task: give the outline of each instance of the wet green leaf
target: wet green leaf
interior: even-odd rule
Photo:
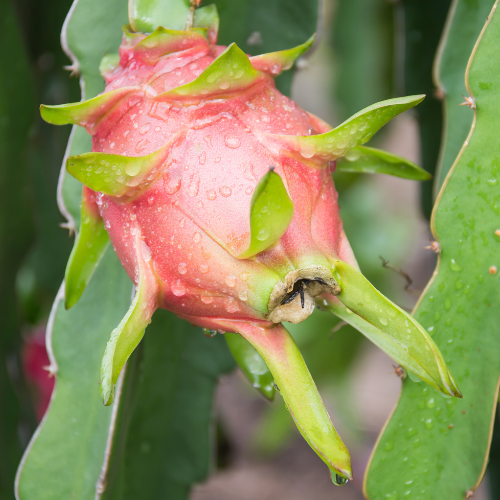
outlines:
[[[500,148],[497,140],[500,111],[500,90],[494,83],[500,80],[500,12],[492,12],[469,65],[467,78],[470,93],[476,101],[476,122],[469,135],[467,147],[463,150],[444,186],[433,215],[433,229],[441,249],[437,273],[420,301],[415,316],[432,335],[457,379],[463,394],[463,400],[441,398],[438,393],[422,384],[405,379],[399,403],[378,442],[365,481],[366,496],[373,500],[390,496],[404,496],[408,490],[431,500],[463,500],[469,491],[474,491],[484,474],[492,428],[492,420],[497,406],[500,365],[499,311],[495,306],[499,301],[500,240],[495,232],[500,228],[500,196],[497,185],[500,169]]]
[[[186,22],[188,18],[190,4],[189,0],[166,0],[162,1],[154,0],[130,0],[129,22],[133,30],[138,32],[151,33],[159,26],[169,29],[180,30],[185,29]]]
[[[434,196],[436,197],[443,183],[469,132],[474,116],[473,110],[466,106],[461,105],[467,92],[464,75],[471,52],[494,2],[494,0],[474,2],[463,0],[454,0],[449,12],[446,26],[441,39],[439,49],[434,64],[434,78],[443,99],[443,128],[441,148],[434,186]]]
[[[242,371],[254,388],[258,390],[266,399],[272,401],[275,395],[274,380],[272,375],[264,361],[260,355],[251,344],[240,335],[233,333],[226,333],[225,338],[228,346],[235,360]]]
[[[444,361],[440,351],[429,335],[416,320],[376,290],[357,269],[342,261],[335,261],[334,276],[342,289],[338,296],[325,302],[325,306],[330,308],[332,312],[340,317],[353,326],[360,327],[361,332],[390,355],[397,354],[397,361],[411,369],[418,369],[418,376],[422,376],[425,381],[448,396],[460,396],[460,393]],[[349,313],[359,315],[360,320],[348,320]],[[337,299],[348,309],[346,310],[337,304]]]
[[[332,130],[326,133],[310,136],[272,135],[267,136],[273,140],[300,153],[305,158],[316,158],[323,161],[333,160],[344,155],[352,149],[370,140],[377,131],[397,115],[419,104],[425,98],[424,94],[386,100],[372,105],[360,111]]]
[[[318,2],[309,0],[270,0],[215,0],[220,18],[219,43],[225,45],[235,42],[246,54],[257,55],[265,53],[286,50],[301,44],[317,31],[318,13]],[[293,71],[286,71],[276,79],[277,86],[285,95],[290,95]]]
[[[155,99],[160,101],[165,100],[171,101],[178,100],[184,103],[189,104],[197,103],[203,99],[217,98],[221,98],[243,90],[252,85],[263,78],[263,75],[254,69],[247,56],[235,43],[233,43],[219,56],[193,81],[185,85],[170,90],[158,95]]]
[[[337,170],[347,172],[374,173],[385,174],[412,180],[429,180],[431,175],[409,160],[385,151],[373,148],[359,146],[349,151],[345,156],[337,159]]]
[[[257,184],[252,197],[250,217],[251,237],[250,245],[247,251],[237,257],[241,259],[247,259],[270,247],[278,241],[286,231],[293,217],[293,204],[279,175],[271,169]]]

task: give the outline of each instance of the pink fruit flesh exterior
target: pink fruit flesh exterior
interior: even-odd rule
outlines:
[[[252,320],[270,324],[266,319],[268,301],[274,285],[290,271],[310,266],[322,266],[330,270],[332,257],[350,260],[350,249],[343,233],[336,193],[329,167],[265,145],[265,134],[312,135],[326,131],[326,124],[305,112],[277,90],[271,77],[265,74],[252,85],[226,98],[207,98],[194,105],[173,100],[164,102],[156,100],[154,96],[194,81],[226,48],[211,45],[200,35],[197,45],[158,58],[155,65],[133,46],[146,36],[135,35],[125,39],[120,50],[120,66],[106,77],[106,92],[123,87],[139,86],[142,91],[120,101],[96,126],[89,124],[86,129],[93,134],[93,151],[126,156],[143,156],[153,153],[172,141],[172,146],[159,174],[133,197],[98,194],[97,203],[113,245],[129,276],[137,284],[138,256],[134,250],[135,235],[139,231],[152,261],[160,292],[157,303],[196,324],[213,328],[217,318],[239,321]],[[271,164],[282,179],[294,206],[293,219],[279,243],[248,261],[232,257],[244,252],[250,244],[250,211],[252,194],[258,182],[268,171]]]

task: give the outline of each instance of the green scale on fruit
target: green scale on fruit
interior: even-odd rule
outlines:
[[[461,394],[433,340],[413,318],[377,291],[361,274],[342,226],[332,174],[336,169],[357,172],[384,173],[417,180],[429,179],[423,170],[407,160],[364,145],[388,120],[422,102],[423,95],[386,100],[368,107],[335,128],[303,110],[276,89],[273,78],[290,67],[313,43],[314,37],[293,49],[249,57],[234,43],[226,47],[216,45],[218,22],[216,7],[183,6],[172,14],[169,2],[130,1],[130,25],[125,27],[119,55],[107,55],[100,66],[107,85],[104,93],[85,102],[40,108],[44,119],[52,124],[75,124],[86,127],[93,139],[92,152],[67,158],[67,171],[84,184],[81,228],[66,273],[66,307],[72,307],[80,298],[109,240],[137,290],[128,313],[112,333],[101,366],[101,395],[105,405],[111,405],[120,371],[139,342],[156,308],[164,308],[207,330],[226,334],[230,350],[253,385],[269,399],[274,398],[274,380],[301,434],[329,468],[334,484],[342,485],[353,477],[349,453],[334,427],[298,348],[282,322],[303,322],[318,305],[348,321],[410,371],[449,397]]]

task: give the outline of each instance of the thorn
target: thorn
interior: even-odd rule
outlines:
[[[49,378],[54,377],[57,373],[57,367],[51,364],[52,365],[43,366],[42,368],[45,370],[49,372]]]
[[[66,222],[58,224],[61,228],[69,230],[69,236],[72,237],[75,231],[75,227],[73,223],[69,221]]]
[[[269,171],[272,172],[275,170],[275,166],[271,165],[270,167],[269,165]]]
[[[63,69],[69,71],[70,71],[70,77],[77,76],[80,74],[80,69],[78,64],[76,61],[69,65],[63,66]]]
[[[467,96],[469,97],[465,97],[463,94],[462,96],[464,97],[465,101],[465,102],[458,104],[462,106],[467,106],[471,108],[472,109],[476,109],[475,101],[473,97]]]
[[[468,490],[466,493],[466,499],[468,499],[474,496],[474,491],[472,490]]]
[[[411,286],[413,282],[409,275],[404,271],[389,264],[389,261],[385,260],[382,256],[379,256],[382,261],[382,265],[383,267],[394,271],[400,275],[405,279],[407,283],[405,287],[405,291],[408,291],[409,287]]]
[[[348,324],[347,322],[342,320],[334,327],[333,327],[329,333],[329,338],[331,339],[334,333],[335,333]]]
[[[436,88],[435,90],[434,88],[434,97],[438,100],[442,101],[444,99],[445,95],[445,94],[444,90],[440,88]]]
[[[308,69],[310,65],[309,61],[305,58],[299,58],[296,62],[296,66],[297,70],[301,70]]]
[[[438,242],[433,240],[429,239],[430,243],[430,245],[423,248],[427,249],[431,249],[434,253],[439,253],[440,251],[440,246]]]
[[[406,373],[404,369],[399,365],[392,365],[395,371],[394,372],[397,376],[403,380],[406,378]]]

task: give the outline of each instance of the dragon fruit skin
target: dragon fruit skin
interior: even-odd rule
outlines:
[[[82,226],[66,272],[66,305],[72,307],[83,291],[106,245],[106,231],[122,264],[137,288],[130,310],[112,334],[102,362],[101,395],[105,404],[111,404],[120,370],[140,340],[156,308],[164,308],[205,329],[241,333],[265,360],[300,432],[329,468],[335,484],[343,484],[352,477],[349,453],[334,428],[300,352],[281,322],[301,322],[311,314],[318,300],[334,309],[341,303],[379,333],[413,332],[422,362],[414,363],[412,346],[391,350],[433,386],[450,395],[460,394],[436,346],[418,323],[376,291],[358,271],[356,262],[343,230],[332,176],[336,159],[363,143],[395,115],[419,103],[423,96],[395,99],[367,108],[334,130],[278,92],[272,78],[293,64],[293,60],[311,45],[311,40],[299,48],[249,58],[236,45],[216,46],[216,29],[176,31],[159,28],[149,35],[125,31],[118,60],[111,59],[102,68],[107,85],[104,94],[82,103],[42,108],[42,117],[53,124],[74,123],[85,127],[93,139],[93,152],[68,158],[67,170],[84,184],[82,200]],[[366,305],[373,299],[379,309]],[[381,315],[388,313],[392,326]]]
[[[120,119],[109,125],[105,116],[99,123],[93,137],[93,151],[129,156],[150,154],[158,150],[173,136],[181,136],[169,153],[168,166],[155,182],[132,200],[125,202],[112,196],[98,195],[99,208],[115,250],[132,280],[137,282],[138,254],[134,242],[136,232],[140,232],[143,247],[140,251],[151,255],[159,290],[158,304],[201,326],[214,328],[217,317],[237,321],[256,320],[269,324],[266,318],[270,293],[278,281],[291,271],[311,266],[330,267],[329,256],[339,257],[342,239],[342,223],[338,212],[337,195],[329,169],[307,166],[291,156],[287,157],[272,152],[258,138],[263,134],[290,133],[294,135],[318,134],[312,118],[276,89],[272,78],[264,75],[261,81],[234,97],[185,106],[170,102],[155,102],[146,95],[139,100],[134,96],[120,103]],[[120,67],[107,77],[107,91],[132,84],[144,84],[154,77],[150,85],[157,94],[194,80],[225,48],[217,46],[212,49],[206,41],[183,55],[170,56],[161,61],[161,68],[147,66],[136,58],[130,45],[121,46]],[[272,165],[283,180],[294,205],[293,220],[278,244],[256,256],[254,260],[234,258],[248,247],[250,236],[250,204],[255,186]],[[348,256],[348,244],[345,238],[342,246]]]

